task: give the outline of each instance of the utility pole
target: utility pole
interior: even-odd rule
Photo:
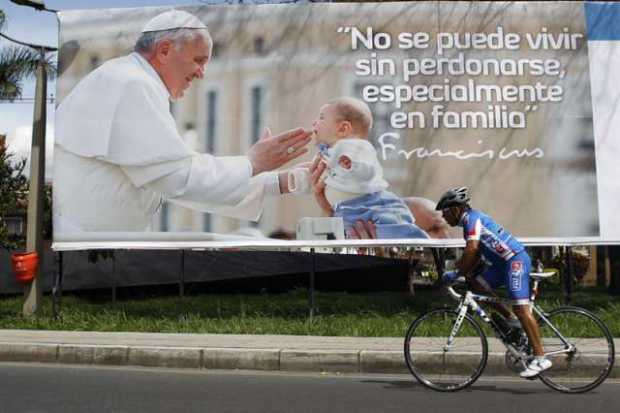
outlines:
[[[39,258],[38,270],[33,281],[24,287],[24,294],[25,298],[22,312],[25,317],[29,317],[37,313],[41,306],[42,292],[42,287],[39,275],[43,266],[43,240],[42,227],[44,202],[45,164],[46,121],[47,83],[46,53],[56,51],[56,48],[32,44],[19,41],[1,33],[4,38],[15,43],[32,48],[40,53],[40,57],[37,72],[31,152],[30,165],[30,178],[28,200],[26,252],[36,251]],[[14,3],[34,8],[40,11],[56,12],[45,8],[44,0],[10,0]]]
[[[45,56],[45,51],[42,47],[40,51],[41,56],[37,70],[35,101],[30,164],[30,177],[28,199],[26,251],[36,251],[39,258],[39,264],[36,276],[32,282],[25,285],[24,290],[25,299],[23,307],[23,316],[28,317],[36,314],[41,305],[42,297],[42,281],[39,276],[43,267],[43,232],[42,225],[43,221],[45,169],[46,123],[47,75]]]

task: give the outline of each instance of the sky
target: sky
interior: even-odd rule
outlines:
[[[1,32],[22,42],[58,47],[58,24],[56,14],[14,4],[8,0],[0,0],[0,8],[7,17],[7,21]],[[0,134],[7,134],[7,140],[10,151],[20,158],[25,158],[29,156],[32,134],[32,125],[34,110],[33,100],[35,93],[35,82],[33,78],[23,83],[23,101],[7,102],[0,102]],[[189,5],[209,2],[196,0],[45,0],[46,8],[60,11],[65,10],[107,8],[113,8],[174,5]],[[51,180],[52,151],[54,132],[54,103],[49,103],[47,108],[46,159],[46,182]],[[51,81],[48,84],[48,97],[54,98],[55,93],[55,82]],[[10,44],[7,40],[0,38],[0,49]]]

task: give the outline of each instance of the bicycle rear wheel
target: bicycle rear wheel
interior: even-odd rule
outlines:
[[[486,365],[488,354],[488,345],[486,337],[479,324],[470,316],[466,314],[459,329],[456,333],[451,345],[447,346],[449,336],[457,320],[458,314],[452,310],[440,309],[424,314],[412,322],[405,336],[404,350],[406,363],[410,371],[419,382],[432,389],[440,391],[455,391],[460,390],[474,383],[481,374]]]
[[[577,307],[561,307],[545,315],[548,320],[556,328],[557,332],[547,323],[539,318],[539,323],[544,350],[547,357],[553,364],[551,368],[540,375],[540,379],[546,384],[556,390],[568,393],[579,393],[588,391],[600,385],[610,373],[614,363],[615,352],[613,339],[608,329],[600,319],[588,311]]]

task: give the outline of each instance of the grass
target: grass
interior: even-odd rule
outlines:
[[[43,310],[39,316],[32,318],[21,317],[22,297],[0,297],[0,329],[30,329],[53,330],[157,332],[178,333],[270,334],[337,336],[402,337],[411,321],[418,315],[429,309],[444,306],[454,307],[456,303],[434,291],[420,289],[414,297],[407,293],[392,292],[357,294],[316,292],[315,302],[318,311],[311,321],[308,317],[308,291],[300,289],[283,294],[225,295],[216,294],[187,296],[183,298],[176,296],[122,299],[113,304],[107,296],[90,297],[71,295],[62,298],[62,318],[56,321],[52,316],[50,298],[45,296]],[[620,336],[620,297],[608,295],[605,291],[592,289],[575,292],[571,304],[582,306],[598,314],[608,326],[615,337]],[[545,291],[539,301],[546,310],[564,304],[560,291]],[[580,326],[572,326],[578,332]]]

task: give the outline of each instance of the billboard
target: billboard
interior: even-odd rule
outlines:
[[[620,240],[620,226],[614,213],[619,202],[616,159],[620,146],[613,138],[620,120],[617,108],[620,86],[613,78],[620,65],[620,5],[609,3],[552,2],[400,2],[392,3],[265,4],[70,11],[60,12],[61,75],[57,82],[56,136],[54,162],[54,244],[57,249],[93,246],[145,247],[162,242],[173,246],[352,245],[363,243],[352,227],[358,219],[374,221],[379,244],[449,244],[463,235],[461,229],[449,227],[433,207],[447,188],[469,186],[473,207],[483,210],[518,237],[540,242],[608,242]],[[325,165],[320,186],[312,173],[319,162]],[[206,25],[211,38],[181,32],[201,31]],[[65,47],[75,56],[70,62],[62,60]]]

